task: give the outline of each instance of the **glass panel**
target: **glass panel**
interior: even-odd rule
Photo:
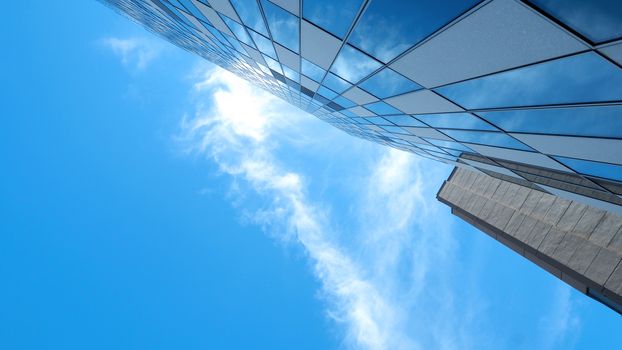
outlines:
[[[250,34],[255,43],[258,50],[265,54],[271,57],[276,59],[276,53],[273,46],[272,41],[255,32],[251,31],[249,31]]]
[[[349,42],[382,61],[386,63],[434,32],[458,16],[478,2],[473,0],[436,1],[424,0],[383,0],[381,1],[372,1],[359,20],[350,37]]]
[[[302,73],[305,75],[318,82],[322,81],[322,80],[324,76],[325,72],[323,69],[316,65],[308,61],[303,58],[301,58],[301,65]]]
[[[333,100],[335,102],[342,106],[346,108],[348,108],[356,106],[356,104],[346,98],[342,96],[340,96]],[[346,112],[350,112],[348,111],[343,111]]]
[[[552,157],[578,172],[587,175],[591,175],[603,178],[616,180],[618,181],[622,181],[622,166],[604,163],[595,162],[563,157]]]
[[[426,127],[426,125],[425,125],[414,118],[410,116],[406,115],[396,115],[392,116],[385,116],[384,118],[399,126],[409,126],[422,127]]]
[[[324,80],[323,83],[325,85],[338,93],[341,93],[347,89],[351,86],[351,84],[331,73],[328,73],[328,74]]]
[[[423,138],[427,141],[437,146],[453,149],[472,152],[476,153],[475,152],[469,148],[461,144],[456,142],[450,141],[437,140],[428,138]]]
[[[264,24],[263,17],[260,11],[256,1],[252,0],[251,1],[245,0],[230,0],[242,21],[248,26],[258,32],[268,37],[268,33],[266,29]]]
[[[330,100],[331,100],[338,96],[338,94],[327,88],[323,86],[320,86],[320,87],[317,92],[317,93],[326,98]]]
[[[466,131],[462,130],[439,130],[447,135],[459,141],[464,142],[476,143],[480,144],[503,147],[525,150],[532,150],[532,149],[515,139],[503,133],[499,132]]]
[[[281,67],[279,63],[277,61],[270,58],[266,56],[264,56],[264,58],[270,69],[271,69],[277,72],[281,73]]]
[[[364,107],[368,109],[379,115],[399,114],[403,114],[402,112],[385,103],[381,101],[378,102],[366,105]]]
[[[621,23],[622,15],[622,1],[616,0],[566,0],[562,1],[556,0],[531,0],[534,4],[585,36],[592,41],[597,43],[622,37],[622,27]]]
[[[463,106],[470,109],[494,107],[523,106],[570,103],[611,101],[616,100],[622,100],[622,70],[594,52],[590,52],[556,60],[446,86],[434,90]]]
[[[416,118],[433,127],[444,128],[466,129],[485,130],[497,130],[496,128],[484,121],[469,113],[450,113],[446,114],[415,115]]]
[[[622,137],[622,106],[600,106],[595,107],[519,110],[492,112],[482,112],[478,114],[508,132],[517,132],[572,135],[577,136]]]
[[[225,16],[221,16],[227,25],[239,40],[240,40],[246,44],[251,46],[255,46],[254,45],[251,39],[242,25],[232,20]]]
[[[284,65],[282,67],[285,76],[297,82],[301,81],[300,80],[300,78],[299,73],[288,67]]]
[[[299,52],[299,18],[295,16],[283,9],[265,0],[262,0],[261,3],[264,9],[269,28],[273,38],[277,42],[297,53]]]
[[[345,45],[337,57],[331,69],[330,70],[351,83],[356,83],[377,69],[380,68],[381,64],[358,50],[348,45]]]
[[[366,117],[365,119],[369,122],[370,122],[377,125],[392,125],[387,120],[381,117]]]
[[[362,0],[342,0],[338,1],[332,0],[305,0],[303,3],[303,17],[338,37],[343,38],[355,17],[361,5]]]
[[[385,126],[381,126],[381,128],[393,133],[403,134],[407,134],[408,133],[404,130],[396,126],[386,125]],[[401,141],[400,143],[404,142],[404,140],[399,140]],[[394,141],[398,142],[397,140]]]
[[[380,98],[385,98],[415,90],[421,89],[423,87],[408,79],[388,68],[385,68],[362,83],[358,86]]]

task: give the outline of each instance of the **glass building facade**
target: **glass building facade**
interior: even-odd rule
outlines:
[[[101,0],[178,46],[201,56],[350,134],[439,161],[529,184],[547,192],[620,213],[622,201],[622,2],[614,0],[569,1],[467,0],[422,1],[363,0]]]

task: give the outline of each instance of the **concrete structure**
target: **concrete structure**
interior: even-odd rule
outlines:
[[[561,198],[536,188],[531,188],[490,176],[480,172],[474,172],[456,167],[438,193],[437,199],[451,207],[452,213],[473,225],[500,242],[582,292],[600,301],[618,312],[622,314],[622,217],[613,213],[578,202]]]

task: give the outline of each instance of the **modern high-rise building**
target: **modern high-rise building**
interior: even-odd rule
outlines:
[[[456,166],[438,196],[453,212],[587,294],[620,311],[622,307],[622,78],[622,2],[614,0],[568,1],[540,0],[433,0],[102,0],[181,48],[196,53],[348,133]]]

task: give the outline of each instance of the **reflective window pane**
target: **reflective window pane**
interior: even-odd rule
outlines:
[[[297,53],[299,52],[299,18],[286,11],[278,6],[273,4],[266,0],[262,0],[261,3],[264,10],[270,31],[274,40]]]
[[[421,86],[397,73],[389,68],[385,68],[363,82],[359,86],[365,90],[380,98],[385,98],[408,92],[415,90],[421,89]]]
[[[551,109],[513,110],[505,111],[476,113],[508,132],[519,132],[549,134],[557,134],[579,136],[622,137],[622,106],[599,106],[597,107],[561,108]]]
[[[412,117],[407,115],[394,115],[390,116],[385,116],[384,118],[399,126],[406,126],[425,127],[425,125],[419,121]]]
[[[256,1],[240,0],[230,0],[242,21],[249,27],[262,34],[268,37],[268,33],[266,29],[264,24],[263,17],[260,11]]]
[[[259,34],[252,31],[249,31],[250,34],[256,45],[257,49],[266,55],[271,56],[269,57],[275,58],[277,57],[271,40],[268,39]]]
[[[497,74],[450,85],[434,90],[464,107],[469,109],[499,107],[539,105],[622,100],[622,70],[594,52],[589,52]]]
[[[402,112],[385,103],[381,101],[378,102],[366,105],[364,107],[368,109],[379,115],[400,114],[402,114]]]
[[[474,151],[467,147],[459,143],[451,141],[437,140],[435,139],[425,138],[426,140],[427,141],[437,146],[458,150],[465,151],[474,152]]]
[[[337,92],[337,93],[341,93],[345,90],[349,88],[351,84],[331,73],[328,73],[325,78],[323,82],[323,86],[324,85]]]
[[[375,60],[356,49],[348,45],[345,45],[338,55],[331,69],[330,70],[338,75],[342,78],[354,84],[356,83],[377,69],[380,68],[381,64]]]
[[[530,150],[532,149],[517,140],[503,133],[499,132],[466,131],[464,130],[440,130],[445,134],[459,141],[464,142],[475,143],[494,146],[511,148],[525,150]]]
[[[556,0],[531,0],[535,5],[557,18],[562,22],[588,38],[593,42],[602,42],[622,37],[622,27],[621,23],[622,15],[622,1],[616,0],[566,0],[562,1]]]
[[[577,172],[587,175],[591,175],[603,178],[616,180],[618,181],[622,181],[622,166],[618,165],[576,159],[563,157],[553,157]]]
[[[225,16],[222,16],[223,20],[235,35],[237,38],[243,42],[248,45],[254,46],[254,45],[246,31],[242,25],[236,22]]]
[[[356,104],[342,96],[340,96],[336,98],[335,97],[334,101],[345,108],[350,108],[356,106]],[[353,115],[352,113],[348,111],[343,111],[348,113],[348,115],[352,114]]]
[[[302,73],[305,75],[318,82],[322,81],[322,80],[324,76],[325,72],[323,69],[316,65],[304,59],[301,59],[301,65]]]
[[[331,90],[323,86],[322,86],[318,89],[317,93],[330,100],[331,100],[338,96],[338,94]]]
[[[382,61],[386,63],[434,32],[461,14],[479,1],[472,0],[434,1],[426,0],[380,0],[371,2],[359,20],[350,37],[349,42]]]
[[[449,113],[445,114],[414,115],[416,118],[433,127],[444,128],[466,129],[483,130],[497,130],[496,128],[470,113]]]
[[[341,38],[344,37],[356,15],[362,3],[362,0],[342,0],[338,1],[332,0],[305,0],[303,3],[303,17],[329,32]]]

